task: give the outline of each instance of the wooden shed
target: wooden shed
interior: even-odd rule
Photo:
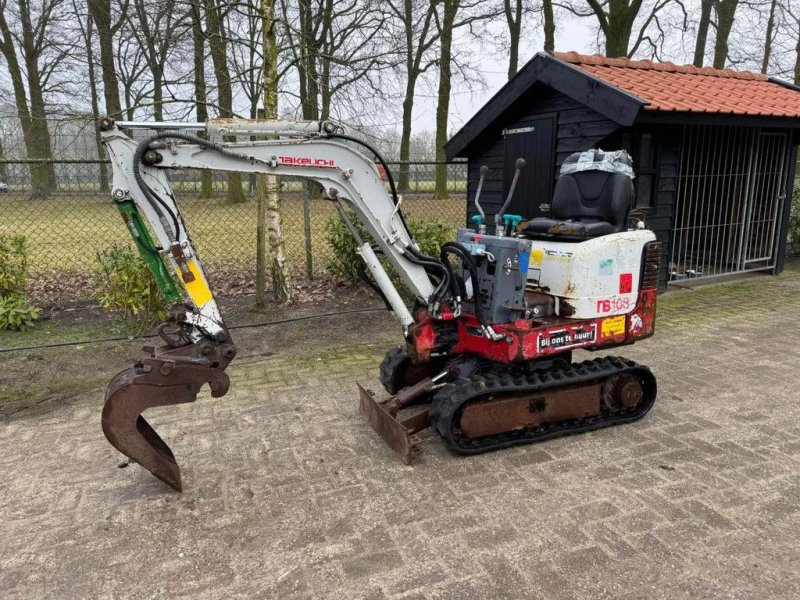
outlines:
[[[474,198],[481,164],[489,167],[481,202],[490,215],[503,203],[519,156],[528,162],[508,211],[529,218],[548,214],[554,184],[563,160],[572,153],[593,148],[628,150],[634,161],[637,207],[643,210],[647,224],[665,245],[660,285],[692,278],[707,278],[754,270],[782,271],[800,131],[800,88],[762,74],[582,55],[573,53],[538,54],[446,143],[447,159],[468,158],[468,199]]]

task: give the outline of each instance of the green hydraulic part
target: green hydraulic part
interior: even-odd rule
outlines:
[[[159,252],[134,203],[128,199],[116,204],[142,257],[143,257],[155,279],[161,293],[168,304],[173,304],[181,301],[181,294],[162,256]]]

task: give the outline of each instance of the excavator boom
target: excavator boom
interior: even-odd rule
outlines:
[[[371,150],[367,144],[345,132],[341,126],[332,122],[244,121],[228,119],[195,124],[118,122],[105,118],[97,123],[112,163],[113,177],[112,197],[165,298],[174,305],[165,324],[158,328],[165,345],[145,348],[134,366],[117,374],[108,386],[102,418],[103,432],[114,447],[178,491],[182,489],[179,468],[172,452],[141,414],[151,407],[192,402],[207,382],[214,397],[223,396],[230,384],[224,371],[237,352],[226,327],[166,175],[168,169],[206,169],[309,178],[319,184],[325,197],[333,202],[358,241],[361,254],[375,283],[405,328],[414,320],[369,243],[359,238],[342,206],[352,209],[411,292],[424,304],[435,290],[403,219],[399,203],[386,190],[373,161],[354,147],[354,143]],[[145,127],[155,133],[137,143],[123,131]],[[246,136],[246,142],[221,142],[223,136]],[[181,294],[171,273],[184,290]]]

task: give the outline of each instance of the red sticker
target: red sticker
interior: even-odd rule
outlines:
[[[621,273],[619,277],[619,293],[623,294],[632,293],[632,273]]]

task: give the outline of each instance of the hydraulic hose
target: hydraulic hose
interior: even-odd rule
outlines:
[[[451,292],[454,298],[462,297],[462,291],[458,276],[453,270],[448,259],[447,255],[450,254],[454,256],[464,265],[464,260],[462,256],[451,248],[447,247],[443,247],[441,251],[441,257],[442,261],[449,273],[451,281]]]
[[[358,138],[344,134],[332,133],[325,136],[328,138],[337,138],[352,142],[362,146],[374,154],[375,157],[383,168],[387,178],[390,188],[392,199],[395,206],[399,203],[399,197],[392,173],[382,155],[370,144]],[[398,214],[410,238],[413,243],[413,236],[408,228],[403,212],[399,209]]]
[[[413,263],[422,266],[428,273],[430,269],[435,269],[441,278],[430,298],[426,299],[431,305],[441,301],[444,290],[450,286],[450,277],[447,268],[440,262],[438,262],[431,258],[420,254],[411,246],[405,247],[405,255],[408,260]]]
[[[145,153],[149,150],[152,143],[159,140],[168,139],[176,139],[190,142],[221,153],[233,158],[249,160],[246,155],[231,151],[220,145],[195,135],[172,131],[161,131],[141,141],[134,152],[133,161],[133,171],[134,179],[147,200],[160,219],[166,220],[164,210],[170,215],[174,229],[174,241],[178,241],[180,234],[180,222],[177,215],[144,181],[141,174],[141,163]]]
[[[462,261],[467,267],[473,282],[473,302],[475,309],[475,315],[482,327],[486,328],[488,326],[484,318],[480,305],[477,287],[479,282],[476,265],[469,251],[462,245],[457,242],[451,242],[443,243],[442,250],[443,253],[449,250],[456,252],[462,257]]]

